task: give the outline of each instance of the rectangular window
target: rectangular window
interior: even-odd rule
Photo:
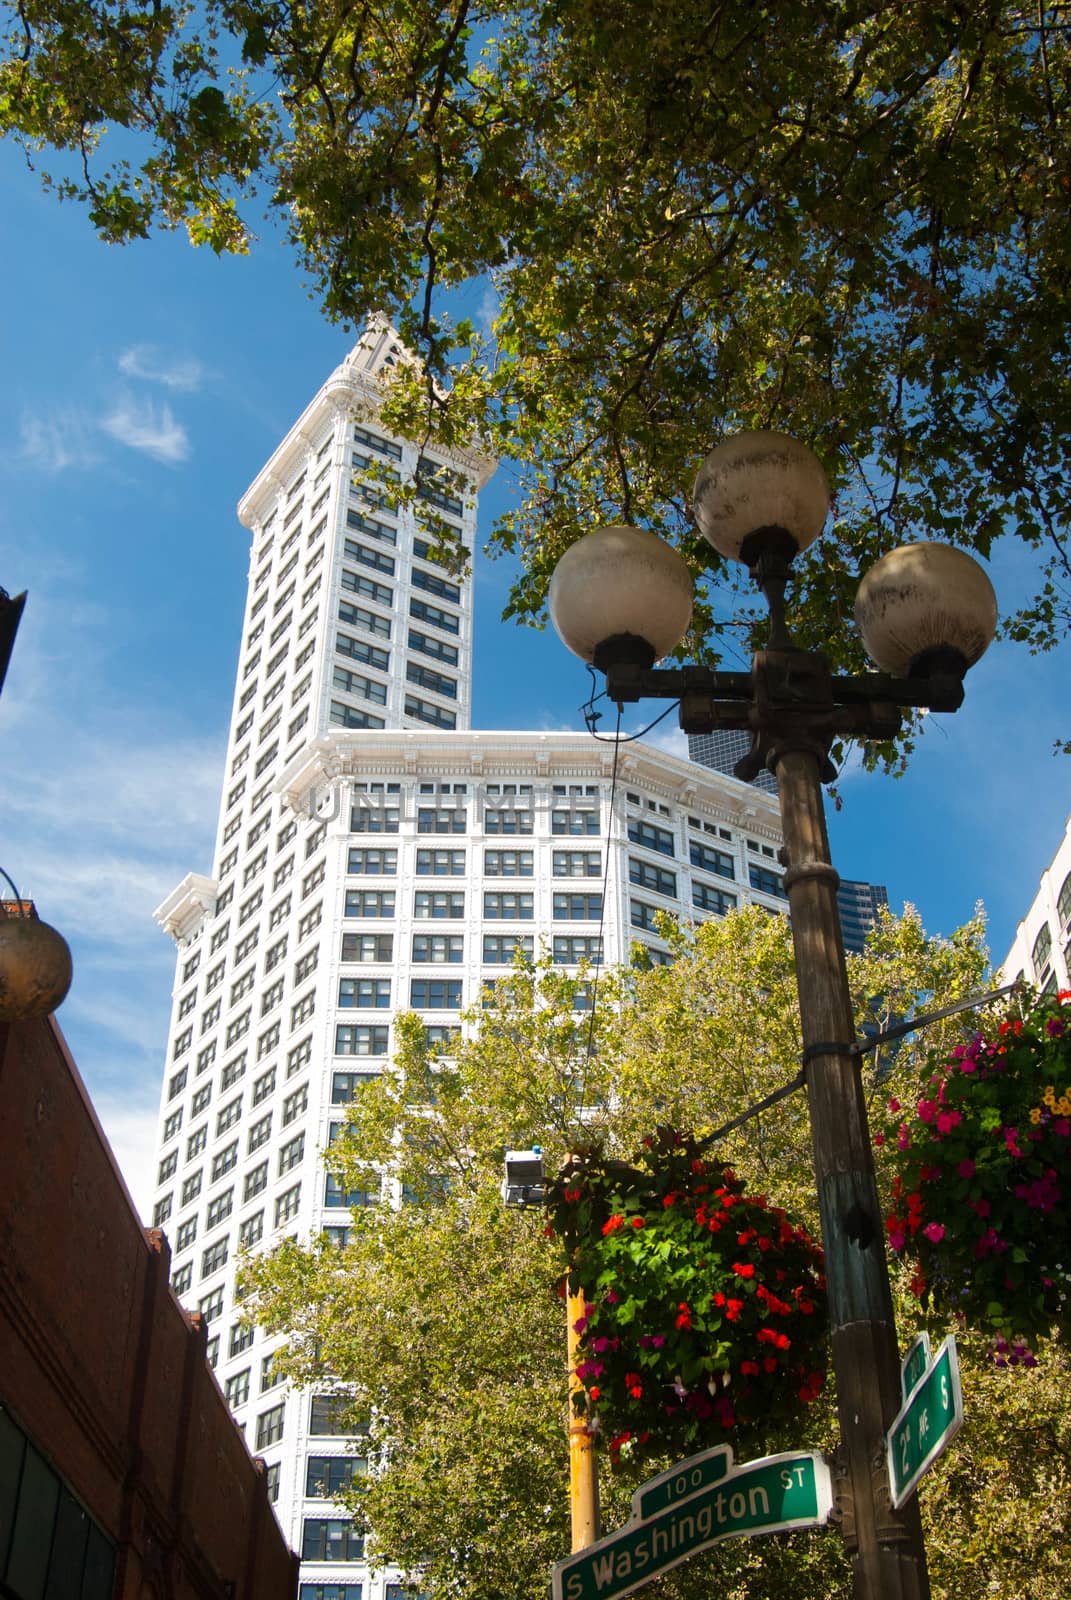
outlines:
[[[245,1404],[249,1399],[251,1369],[247,1368],[242,1371],[229,1377],[225,1384],[225,1397],[232,1410]]]
[[[401,446],[356,424],[353,431],[355,440],[380,453],[395,460],[401,461],[403,453]]]
[[[642,818],[629,817],[627,824],[628,838],[632,843],[671,857],[675,855],[675,842],[673,833]]]
[[[532,920],[534,915],[534,895],[530,892],[504,891],[485,891],[483,899],[483,914],[485,919],[494,920]]]
[[[311,1060],[312,1050],[311,1036],[306,1038],[290,1049],[287,1056],[287,1067],[286,1076],[288,1080]]]
[[[186,1249],[192,1244],[196,1237],[198,1226],[198,1220],[196,1216],[183,1222],[177,1230],[175,1244],[176,1252],[180,1253]]]
[[[274,1207],[273,1222],[274,1227],[278,1228],[297,1215],[300,1208],[301,1183],[286,1191],[276,1199]]]
[[[284,959],[287,948],[287,935],[283,937],[270,947],[265,956],[264,967],[265,974],[269,973]]]
[[[374,680],[345,668],[336,666],[333,670],[332,681],[335,689],[369,701],[374,704],[385,705],[387,701],[387,684],[378,680]]]
[[[217,1000],[207,1007],[202,1017],[200,1030],[202,1035],[217,1023],[221,1014],[221,1001]]]
[[[553,897],[553,920],[598,920],[602,910],[602,893],[555,893]]]
[[[216,929],[212,936],[209,947],[210,953],[215,953],[226,941],[229,935],[229,922]]]
[[[417,807],[417,834],[464,834],[467,830],[467,810],[463,807]]]
[[[344,554],[346,558],[392,578],[395,573],[395,559],[383,551],[363,545],[354,540],[346,539],[344,543]],[[359,514],[351,510],[347,514],[347,520]]]
[[[262,1192],[266,1188],[268,1179],[268,1165],[266,1161],[260,1164],[246,1175],[243,1185],[243,1204]]]
[[[199,965],[201,957],[201,952],[197,950],[184,964],[182,970],[182,981],[185,982],[189,980],[196,971]],[[228,805],[232,802],[228,799]]]
[[[459,652],[457,647],[428,635],[410,627],[408,634],[408,645],[410,649],[418,651],[434,659],[442,661],[448,665],[456,667],[459,661]]]
[[[447,730],[454,730],[457,721],[456,713],[441,707],[410,694],[406,694],[404,701],[404,712],[407,716]]]
[[[584,961],[601,962],[601,940],[594,936],[577,936],[554,936],[552,944],[553,963],[571,965]]]
[[[308,1084],[305,1084],[283,1099],[282,1114],[282,1127],[288,1126],[306,1111],[308,1103]]]
[[[257,1060],[265,1059],[279,1043],[281,1028],[280,1023],[274,1023],[258,1037],[257,1048]]]
[[[388,608],[393,606],[393,589],[349,568],[342,568],[340,582],[343,589]]]
[[[187,1263],[173,1273],[171,1283],[175,1294],[181,1296],[187,1292],[192,1284],[193,1268],[192,1263]]]
[[[269,930],[273,930],[283,922],[290,913],[290,898],[289,893],[274,906],[269,914],[268,925]]]
[[[529,850],[486,849],[484,853],[484,872],[487,877],[533,877],[533,852]]]
[[[408,661],[406,675],[406,680],[424,689],[451,699],[457,699],[457,680],[415,661]]]
[[[412,940],[412,961],[419,963],[443,963],[460,964],[463,959],[464,940],[462,935],[431,934],[414,934]]]
[[[384,1025],[341,1024],[336,1026],[335,1037],[335,1055],[383,1056],[387,1054],[388,1044],[388,1028]]]
[[[186,1159],[190,1160],[206,1148],[207,1142],[207,1123],[191,1134],[187,1141],[186,1150]]]
[[[599,814],[597,810],[553,809],[551,815],[551,831],[554,836],[597,836],[600,832]]]
[[[248,1134],[247,1153],[251,1153],[262,1147],[270,1139],[272,1124],[272,1113],[269,1112],[250,1127]]]
[[[210,1231],[231,1215],[233,1208],[233,1201],[234,1193],[233,1189],[229,1189],[209,1203],[206,1218],[206,1230]]]
[[[390,981],[386,979],[360,979],[344,978],[339,980],[338,1003],[339,1008],[376,1009],[390,1008]]]
[[[429,625],[437,627],[453,635],[459,635],[459,617],[436,606],[414,597],[410,601],[410,616]]]
[[[416,875],[421,876],[465,876],[465,850],[455,850],[419,849],[416,853]]]
[[[202,1173],[200,1170],[186,1178],[182,1186],[181,1199],[182,1206],[190,1203],[200,1192],[202,1185]]]
[[[290,1026],[292,1031],[313,1015],[315,1008],[315,990],[311,990],[291,1007]]]
[[[261,1016],[266,1015],[278,1004],[282,997],[284,989],[284,979],[281,978],[264,990],[261,997]]]
[[[285,1401],[258,1415],[256,1423],[255,1446],[258,1451],[278,1442],[284,1435]]]
[[[735,865],[733,856],[716,848],[707,846],[699,841],[689,839],[689,858],[692,865],[702,870],[722,876],[731,880],[735,878]]]
[[[366,1465],[364,1460],[348,1455],[319,1456],[311,1455],[306,1458],[306,1498],[334,1499],[351,1487],[354,1477],[364,1473]]]
[[[173,1196],[169,1194],[156,1203],[153,1210],[153,1226],[159,1228],[171,1216],[173,1205]]]
[[[310,1437],[326,1437],[353,1436],[368,1432],[367,1427],[356,1423],[350,1417],[350,1407],[352,1403],[346,1395],[336,1394],[319,1394],[312,1396],[308,1430]]]
[[[254,1339],[254,1328],[244,1323],[237,1323],[231,1327],[229,1332],[228,1357],[232,1359],[251,1346]]]
[[[352,875],[396,875],[397,871],[398,851],[394,849],[366,847],[349,849],[347,860],[347,872]]]
[[[255,1106],[264,1102],[274,1091],[276,1080],[276,1068],[272,1067],[254,1082],[251,1097],[251,1105]]]
[[[198,1308],[206,1323],[210,1323],[222,1313],[223,1305],[223,1290],[221,1286],[199,1300]]]
[[[534,830],[534,818],[532,812],[498,808],[484,810],[484,832],[490,835],[511,836],[531,836]]]
[[[722,916],[726,915],[737,906],[737,895],[695,880],[692,886],[692,895],[693,903],[697,908],[713,912]]]
[[[197,999],[197,994],[196,989],[191,989],[179,1002],[177,1010],[177,1017],[182,1018],[188,1015],[194,1009]]]
[[[331,1104],[336,1105],[349,1104],[355,1099],[362,1086],[375,1078],[378,1074],[371,1072],[335,1072],[332,1076],[332,1085]]]
[[[228,1258],[228,1239],[224,1237],[204,1250],[202,1257],[201,1274],[202,1278],[216,1271],[225,1264]]]
[[[424,979],[411,979],[410,1005],[415,1009],[445,1009],[460,1010],[462,1001],[462,984],[460,980]]]
[[[211,1178],[214,1182],[233,1169],[237,1163],[238,1155],[238,1141],[236,1140],[215,1155],[212,1162],[211,1171]]]
[[[787,893],[784,888],[783,880],[780,874],[749,862],[748,870],[750,885],[754,889],[771,896],[787,899]]]
[[[376,636],[389,639],[391,634],[391,625],[389,620],[369,611],[365,608],[340,600],[338,614],[340,621],[362,629]]]
[[[348,1562],[362,1559],[365,1540],[348,1518],[305,1518],[303,1522],[301,1556],[303,1561],[336,1562]]]
[[[502,965],[512,964],[515,952],[519,950],[525,959],[532,959],[534,952],[533,935],[515,934],[483,935],[483,960],[485,964]]]
[[[600,851],[574,850],[554,850],[552,860],[552,872],[555,877],[582,877],[599,878],[602,871]]]
[[[240,1120],[241,1114],[241,1096],[233,1100],[218,1113],[216,1127],[217,1137],[228,1130]]]
[[[346,890],[344,912],[345,918],[392,918],[395,914],[395,892],[391,890]]]
[[[460,602],[460,587],[436,574],[414,567],[412,574],[412,583],[413,587],[455,604]]]
[[[248,1032],[251,1021],[251,1010],[247,1009],[227,1026],[224,1037],[225,1047],[230,1047]]]
[[[465,897],[463,892],[435,891],[415,891],[414,896],[414,917],[418,919],[441,919],[456,920],[464,917]]]
[[[163,1130],[163,1142],[166,1142],[175,1136],[181,1127],[183,1116],[183,1111],[181,1107],[165,1119]]]
[[[337,632],[335,642],[335,647],[338,653],[350,659],[386,672],[389,668],[389,653],[382,648],[342,632]]]
[[[238,1237],[240,1249],[250,1249],[258,1243],[263,1236],[264,1222],[264,1212],[260,1211],[246,1219],[240,1224]]]
[[[393,934],[343,934],[342,938],[341,959],[345,962],[390,962],[393,958]]]
[[[629,879],[630,883],[672,898],[677,896],[677,881],[675,873],[658,865],[639,858],[629,857]]]
[[[658,933],[656,922],[662,909],[635,899],[630,899],[630,918],[631,926],[652,932]]]
[[[305,1134],[302,1132],[281,1147],[278,1153],[278,1176],[284,1175],[300,1164],[304,1156]]]

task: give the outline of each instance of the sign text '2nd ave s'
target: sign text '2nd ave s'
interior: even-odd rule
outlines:
[[[720,1445],[682,1463],[641,1486],[632,1497],[632,1515],[625,1527],[554,1565],[552,1589],[554,1600],[617,1600],[722,1539],[824,1524],[833,1506],[831,1477],[825,1459],[817,1452],[795,1452],[767,1457],[733,1468],[731,1448]]]

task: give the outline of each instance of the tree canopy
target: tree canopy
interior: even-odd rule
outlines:
[[[688,649],[716,657],[721,632],[751,620],[747,603],[728,602],[719,559],[694,534],[687,493],[699,461],[721,436],[743,427],[777,427],[810,441],[828,469],[835,494],[832,529],[802,564],[795,609],[802,642],[821,641],[856,666],[859,647],[842,630],[860,570],[904,537],[943,537],[986,557],[1002,535],[1020,539],[1036,554],[1036,593],[1003,626],[1034,649],[1050,648],[1071,622],[1067,542],[1071,246],[1068,13],[1063,1],[802,0],[798,3],[567,0],[487,6],[471,0],[217,0],[146,7],[133,0],[13,0],[0,69],[0,130],[19,137],[36,163],[42,150],[61,151],[54,179],[61,194],[81,199],[106,240],[139,239],[161,223],[221,251],[245,251],[263,210],[279,216],[329,316],[358,325],[371,310],[389,314],[424,361],[424,375],[400,374],[392,415],[401,427],[469,437],[474,429],[518,468],[519,494],[491,537],[523,562],[508,610],[538,620],[550,571],[569,542],[598,523],[633,521],[667,531],[710,584]],[[493,328],[459,314],[482,292],[494,300]]]
[[[389,1176],[400,1206],[355,1204],[349,1242],[291,1243],[251,1262],[251,1314],[289,1337],[277,1364],[295,1383],[338,1387],[355,1417],[368,1424],[371,1471],[350,1497],[376,1560],[396,1560],[433,1600],[543,1600],[550,1566],[568,1551],[564,1309],[557,1293],[564,1262],[538,1211],[505,1209],[500,1198],[503,1151],[541,1143],[550,1172],[582,1138],[629,1157],[655,1125],[671,1121],[708,1134],[791,1076],[800,1052],[787,921],[751,908],[676,936],[674,966],[606,975],[594,1016],[581,1008],[589,978],[537,963],[501,980],[445,1062],[415,1016],[398,1020],[400,1045],[392,1068],[365,1086],[327,1157],[357,1201]],[[1066,1592],[1071,1445],[1066,1414],[1067,1357],[1054,1345],[1037,1369],[998,1373],[979,1338],[960,1337],[967,1421],[950,1454],[927,1479],[923,1500],[934,1595],[984,1600],[995,1580],[1008,1600],[1056,1600]],[[692,1561],[660,1581],[659,1595],[695,1600],[714,1591],[737,1600],[824,1600],[848,1586],[835,1531],[734,1542]],[[974,993],[986,982],[981,926],[975,922],[948,941],[929,940],[914,915],[885,923],[873,953],[851,963],[861,1022]],[[750,1185],[816,1223],[806,1105],[798,1092],[716,1143]],[[923,1040],[913,1039],[867,1070],[874,1095],[910,1094],[924,1064]],[[837,1423],[828,1394],[807,1411],[806,1421],[762,1440],[761,1450],[834,1447]],[[623,1462],[620,1472],[603,1463],[604,1527],[609,1531],[626,1521],[629,1493],[658,1467]],[[922,1314],[905,1281],[898,1288],[901,1339],[907,1344]],[[937,1024],[926,1043],[947,1048],[971,1026],[969,1015]]]

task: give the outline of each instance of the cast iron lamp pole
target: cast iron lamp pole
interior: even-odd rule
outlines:
[[[899,732],[904,706],[953,711],[962,703],[964,672],[984,653],[996,626],[996,597],[982,568],[963,552],[937,543],[903,546],[881,559],[860,584],[855,610],[865,644],[880,673],[852,678],[834,677],[823,654],[795,649],[785,626],[784,591],[793,558],[819,535],[828,512],[828,489],[821,464],[805,446],[785,435],[749,432],[726,441],[706,459],[692,496],[699,528],[722,555],[745,562],[767,599],[771,620],[768,646],[755,654],[750,673],[722,673],[699,667],[657,670],[653,663],[683,641],[691,617],[692,581],[683,560],[650,531],[602,528],[577,541],[559,562],[550,587],[550,617],[567,647],[605,672],[608,696],[619,703],[649,698],[680,698],[680,726],[687,733],[749,729],[753,747],[734,770],[747,781],[766,766],[776,775],[782,815],[784,879],[791,914],[816,1180],[824,1247],[839,1423],[838,1501],[856,1600],[927,1600],[929,1589],[917,1500],[893,1511],[885,1464],[884,1439],[900,1405],[900,1367],[879,1200],[858,1057],[853,1054],[854,1026],[820,784],[835,777],[829,751],[835,737],[887,739]]]

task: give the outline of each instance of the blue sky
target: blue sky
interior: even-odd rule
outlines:
[[[188,870],[208,871],[245,591],[249,539],[233,513],[240,493],[354,339],[321,317],[281,241],[267,233],[248,259],[218,259],[173,235],[118,249],[98,243],[83,213],[43,195],[16,149],[0,144],[0,178],[8,243],[0,269],[4,307],[0,333],[0,586],[30,595],[0,708],[0,863],[73,946],[76,979],[59,1018],[137,1199],[145,1197],[174,967],[173,947],[151,920],[151,910]],[[1002,958],[1062,832],[1071,793],[1071,764],[1050,754],[1055,737],[1069,734],[1066,649],[1041,658],[998,646],[969,677],[966,708],[932,723],[908,775],[897,781],[850,771],[842,783],[843,809],[829,820],[834,856],[842,875],[887,883],[893,909],[913,901],[931,932],[949,933],[985,900],[995,958]],[[505,564],[478,560],[474,725],[578,729],[589,676],[553,635],[499,622],[509,577]],[[1023,591],[1029,567],[1014,551],[996,562],[991,575],[1004,602]],[[486,527],[512,491],[503,470],[482,497]],[[664,723],[656,740],[681,753],[684,741]]]

